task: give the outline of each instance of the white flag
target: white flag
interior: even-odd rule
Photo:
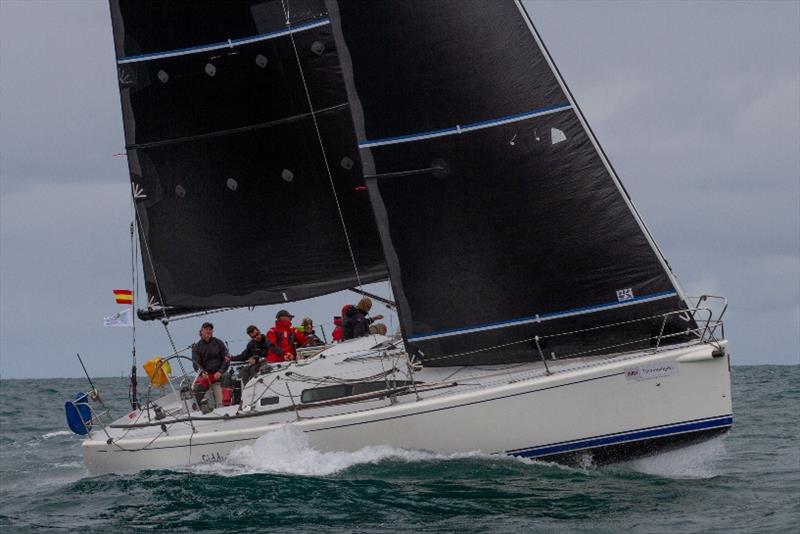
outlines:
[[[103,321],[105,327],[132,327],[133,325],[132,308],[127,308],[124,310],[116,313],[109,317],[105,317]]]

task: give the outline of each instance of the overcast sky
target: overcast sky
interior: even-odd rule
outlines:
[[[800,363],[800,56],[800,2],[566,2],[527,2],[529,11],[573,93],[655,237],[689,294],[724,294],[731,300],[726,323],[734,364]],[[131,218],[127,161],[113,155],[125,151],[108,5],[106,1],[0,1],[0,374],[3,378],[81,376],[75,353],[80,352],[93,376],[118,376],[130,368],[130,330],[102,328],[102,318],[122,309],[112,301],[111,289],[130,287],[129,223]],[[277,306],[213,316],[218,336],[231,341],[232,350],[239,351],[245,343],[244,327],[251,322],[263,327],[272,322]],[[311,315],[322,324],[355,295],[343,293],[288,307],[298,316]],[[160,324],[139,324],[139,362],[170,349]],[[199,319],[172,325],[178,344],[185,347],[195,339]],[[387,294],[386,283],[372,289]]]

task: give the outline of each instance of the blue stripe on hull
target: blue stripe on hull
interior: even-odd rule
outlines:
[[[506,454],[522,457],[533,458],[562,453],[654,438],[715,428],[731,427],[733,420],[732,414],[713,418],[652,427],[620,433],[551,444],[531,448],[510,450]]]

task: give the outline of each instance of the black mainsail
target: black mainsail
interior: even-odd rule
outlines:
[[[653,335],[695,328],[678,286],[551,61],[520,2],[467,0],[341,1],[328,1],[371,200],[375,212],[407,346],[429,365],[463,365],[521,361],[634,349],[651,344]],[[678,312],[665,327],[661,313]]]
[[[146,287],[151,305],[181,311],[236,306],[251,306],[303,299],[386,278],[387,272],[364,182],[350,113],[327,12],[322,0],[265,1],[155,0],[110,0],[128,159],[142,251]]]

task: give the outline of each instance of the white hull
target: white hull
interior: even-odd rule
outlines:
[[[714,358],[712,344],[698,344],[652,353],[549,363],[551,374],[544,374],[541,364],[483,373],[483,384],[474,383],[482,377],[473,374],[457,385],[420,393],[405,395],[392,403],[384,399],[345,404],[312,411],[287,411],[276,415],[196,421],[194,434],[186,422],[171,423],[165,436],[158,426],[127,430],[94,431],[83,444],[86,465],[92,474],[132,472],[223,460],[235,448],[252,444],[257,438],[288,423],[307,434],[312,446],[323,451],[353,451],[372,444],[444,452],[477,451],[533,457],[549,457],[584,451],[607,451],[620,446],[674,441],[677,435],[698,436],[730,428],[732,416],[728,354]],[[439,368],[415,372],[415,379],[431,373],[440,377],[455,369]],[[317,365],[322,369],[342,362],[331,356]],[[304,373],[314,368],[312,364],[302,368]]]

